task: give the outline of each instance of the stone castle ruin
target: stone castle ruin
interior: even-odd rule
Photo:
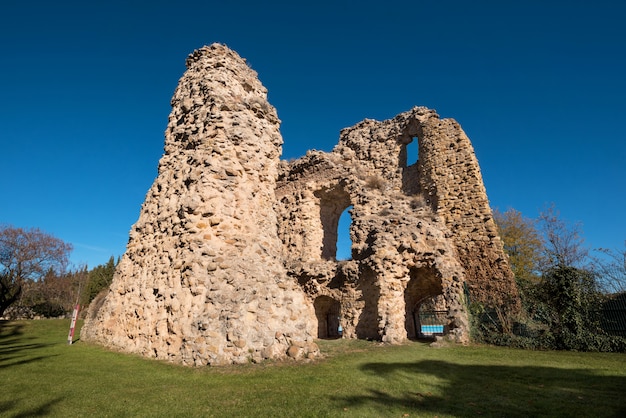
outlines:
[[[280,161],[282,142],[276,110],[267,102],[267,91],[243,59],[223,45],[215,44],[195,51],[187,60],[187,68],[174,94],[158,175],[148,193],[109,291],[93,301],[80,337],[119,350],[190,365],[214,365],[290,357],[296,359],[317,355],[316,338],[362,338],[398,343],[422,335],[423,312],[438,312],[441,328],[451,339],[465,343],[469,338],[467,299],[517,309],[517,291],[490,210],[478,163],[469,139],[454,120],[441,118],[433,111],[420,106],[386,121],[365,120],[341,132],[339,143],[331,153],[312,151],[294,162]],[[351,212],[351,259],[337,262],[337,224],[346,208]],[[418,160],[411,164],[407,156],[407,144],[418,142]]]

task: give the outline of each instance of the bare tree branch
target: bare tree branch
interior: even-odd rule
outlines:
[[[21,293],[24,285],[28,281],[37,281],[43,278],[46,273],[50,271],[61,274],[67,266],[72,246],[65,242],[36,228],[29,229],[15,228],[11,226],[4,225],[0,227],[0,317],[5,309],[17,300]]]
[[[540,212],[539,218],[545,238],[546,250],[549,265],[546,267],[561,266],[565,266],[582,267],[589,256],[589,250],[584,244],[584,239],[582,235],[582,225],[578,223],[570,225],[559,218],[560,214],[553,204],[541,213]]]

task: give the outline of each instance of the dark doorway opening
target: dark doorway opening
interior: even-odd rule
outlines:
[[[335,339],[341,337],[340,330],[340,308],[341,310],[340,302],[328,296],[320,296],[315,299],[314,304],[316,316],[318,323],[318,338],[325,339]]]
[[[432,269],[428,268],[415,268],[410,270],[410,279],[405,290],[404,294],[406,314],[405,317],[405,327],[408,339],[416,339],[424,336],[424,331],[429,332],[434,329],[438,329],[429,327],[436,324],[430,320],[430,316],[422,315],[426,312],[431,312],[438,311],[445,312],[445,308],[443,299],[437,296],[442,294],[442,286],[440,280]],[[447,315],[439,313],[436,316],[436,321],[444,321]],[[428,324],[429,328],[422,328]]]

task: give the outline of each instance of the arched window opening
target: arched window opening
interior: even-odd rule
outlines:
[[[341,307],[339,301],[336,300],[328,296],[320,296],[315,299],[314,304],[315,312],[318,324],[318,338],[325,339],[333,339],[341,337],[340,320],[340,311]]]
[[[406,163],[406,167],[411,166],[417,163],[419,159],[419,142],[417,137],[414,137],[410,143],[406,145],[406,154],[407,158]]]
[[[350,260],[352,257],[352,243],[350,235],[350,229],[352,221],[350,212],[353,206],[350,206],[344,210],[339,218],[337,233],[337,247],[336,260]]]
[[[346,257],[346,252],[350,253],[351,243],[349,238],[350,216],[346,211],[350,206],[349,196],[342,187],[338,186],[333,188],[320,190],[314,194],[319,197],[320,211],[320,218],[323,231],[321,250],[321,258],[328,260],[336,260],[338,257],[338,243],[342,249],[341,257]],[[343,219],[341,227],[341,242],[339,242],[339,224],[343,213],[348,219]],[[348,241],[344,240],[347,236]]]
[[[418,137],[413,137],[409,143],[403,145],[400,152],[399,161],[402,168],[402,190],[407,195],[414,195],[420,193],[420,187],[419,174],[420,170],[418,162],[419,162],[419,142]]]

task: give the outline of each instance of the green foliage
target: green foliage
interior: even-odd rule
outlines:
[[[306,363],[282,362],[209,368],[188,368],[111,351],[80,341],[70,346],[66,342],[69,320],[0,322],[0,365],[4,385],[0,395],[0,416],[42,416],[251,417],[255,416],[272,417],[452,417],[475,416],[487,417],[582,416],[605,417],[621,416],[626,407],[626,364],[621,354],[518,350],[485,346],[452,346],[435,349],[423,343],[413,342],[398,346],[355,340],[318,341],[324,358]]]
[[[599,320],[597,313],[600,307],[601,296],[596,287],[595,280],[591,272],[573,267],[559,266],[547,272],[541,285],[541,296],[545,304],[550,308],[552,313],[550,327],[556,339],[557,348],[583,350],[593,349],[596,345],[591,343],[592,336],[602,332],[599,326]]]
[[[470,306],[472,321],[472,334],[475,340],[490,344],[530,349],[551,349],[585,351],[622,352],[626,351],[626,338],[607,335],[600,326],[602,304],[605,298],[598,289],[594,275],[590,271],[573,267],[559,266],[548,271],[539,283],[526,283],[522,296],[523,314],[509,333],[502,326],[502,321],[495,311],[482,307]]]
[[[83,293],[83,304],[87,305],[103,290],[109,287],[113,279],[116,267],[119,262],[119,258],[117,263],[112,255],[107,263],[102,265],[97,266],[90,271],[89,271],[87,284]]]
[[[537,220],[531,220],[523,217],[520,212],[510,209],[503,213],[495,212],[494,217],[517,284],[522,304],[522,313],[509,331],[495,308],[483,308],[480,314],[473,313],[472,334],[476,340],[493,344],[525,348],[559,349],[587,351],[625,351],[626,339],[616,336],[608,336],[602,327],[602,302],[605,297],[597,283],[603,282],[605,290],[608,276],[612,284],[620,283],[626,258],[620,253],[613,254],[613,264],[603,264],[597,260],[591,268],[581,268],[588,260],[588,253],[579,224],[569,225],[559,218],[559,214],[553,205],[542,212]]]
[[[48,301],[43,301],[36,304],[31,307],[32,311],[36,314],[48,318],[52,318],[62,316],[67,313],[67,309],[61,305],[57,303]]]
[[[518,211],[512,208],[504,212],[494,211],[494,219],[497,225],[499,235],[502,240],[505,251],[509,258],[509,263],[516,279],[519,282],[534,282],[538,281],[541,268],[544,264],[544,253],[545,251],[544,242],[537,227],[537,221],[526,218]]]
[[[113,255],[106,264],[97,266],[90,271],[85,267],[81,269],[60,274],[53,269],[49,269],[45,275],[38,280],[26,279],[21,282],[19,300],[13,308],[12,317],[25,318],[31,318],[37,316],[42,316],[48,318],[70,314],[78,300],[84,306],[88,305],[102,290],[110,286],[117,264]]]

